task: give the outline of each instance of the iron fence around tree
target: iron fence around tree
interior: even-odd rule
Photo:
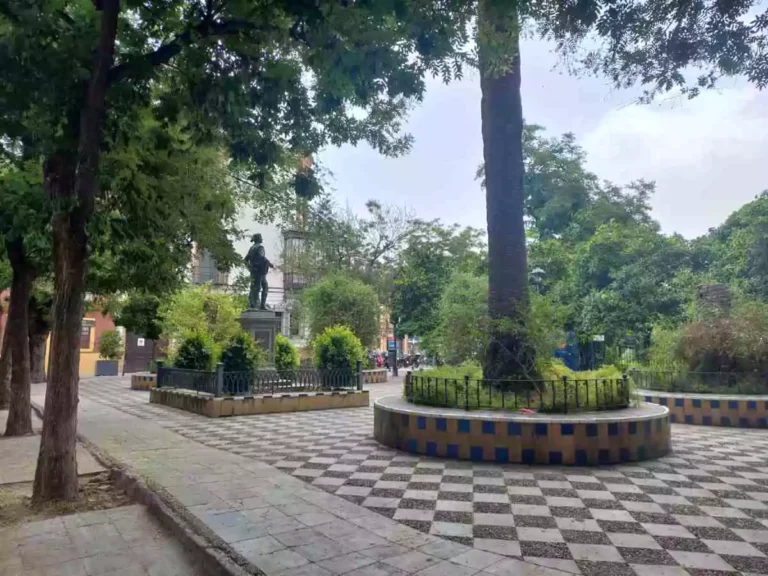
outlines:
[[[558,413],[580,412],[621,409],[630,406],[632,384],[626,375],[612,379],[569,379],[565,377],[559,380],[484,380],[470,379],[467,375],[463,378],[440,378],[408,373],[405,380],[404,393],[406,400],[415,404],[457,408],[467,410],[518,410],[526,408],[541,412]]]
[[[757,372],[702,372],[678,370],[678,371],[651,369],[631,369],[629,373],[637,388],[656,391],[694,393],[737,394],[768,394],[768,374]]]
[[[363,384],[362,362],[357,362],[357,370],[349,370],[333,369],[329,370],[311,369],[281,370],[269,369],[261,369],[251,372],[226,372],[222,363],[213,372],[189,370],[164,366],[158,361],[157,376],[157,388],[177,388],[210,394],[214,396],[238,396],[301,392],[313,392],[343,390],[362,390]]]

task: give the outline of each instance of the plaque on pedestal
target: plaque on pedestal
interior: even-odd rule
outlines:
[[[274,347],[277,333],[280,333],[282,321],[282,312],[269,310],[253,309],[245,309],[239,317],[239,321],[243,329],[250,334],[254,339],[268,354],[269,362],[274,362]]]

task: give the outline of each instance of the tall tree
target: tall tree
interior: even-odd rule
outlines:
[[[411,139],[399,133],[399,123],[410,102],[423,94],[425,72],[442,73],[448,78],[460,68],[471,7],[460,1],[348,3],[331,0],[309,3],[292,1],[195,3],[181,0],[127,4],[122,13],[119,0],[99,0],[91,5],[67,0],[63,4],[7,5],[0,16],[0,98],[5,112],[0,120],[0,143],[13,142],[30,135],[44,164],[45,188],[55,207],[53,219],[55,286],[50,372],[42,439],[33,499],[74,498],[77,490],[75,453],[79,332],[87,270],[88,225],[103,189],[98,182],[105,122],[117,132],[137,108],[149,106],[163,120],[186,116],[199,138],[224,133],[236,162],[247,162],[247,173],[258,185],[269,186],[272,170],[292,155],[306,156],[326,144],[366,141],[387,155],[406,151]],[[169,89],[161,96],[154,93],[160,83]]]
[[[489,288],[488,307],[492,326],[484,371],[486,378],[501,378],[516,375],[533,376],[535,367],[532,349],[526,344],[525,331],[528,308],[527,258],[525,236],[523,185],[524,173],[522,138],[523,124],[521,89],[520,42],[521,12],[517,2],[502,0],[479,0],[477,34],[482,97],[481,109],[488,235]]]

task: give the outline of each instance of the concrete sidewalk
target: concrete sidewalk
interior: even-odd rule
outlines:
[[[529,574],[562,576],[566,573],[479,550],[420,532],[307,484],[266,464],[190,441],[150,421],[123,413],[113,408],[80,398],[79,433],[99,449],[145,478],[171,500],[175,512],[189,520],[196,530],[248,571],[275,576],[328,576],[335,574],[366,576],[418,574],[424,576],[449,574],[458,576]],[[33,403],[43,406],[44,387],[34,386]]]

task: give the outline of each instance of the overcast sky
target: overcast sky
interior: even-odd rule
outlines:
[[[667,233],[678,232],[690,238],[701,235],[768,186],[768,96],[740,81],[723,82],[719,90],[709,92],[692,101],[678,98],[651,105],[634,105],[634,93],[616,91],[602,78],[575,78],[556,68],[557,60],[542,41],[528,41],[522,46],[524,115],[527,122],[543,125],[550,136],[572,131],[588,153],[588,167],[600,177],[621,184],[640,178],[657,181],[657,192],[652,201],[653,213]],[[419,216],[485,228],[485,197],[473,175],[482,158],[479,79],[474,71],[461,82],[444,85],[438,80],[430,81],[424,101],[411,112],[406,128],[416,139],[410,154],[394,160],[382,157],[365,145],[324,150],[317,159],[333,174],[329,182],[339,202],[361,212],[368,198],[412,207]]]

